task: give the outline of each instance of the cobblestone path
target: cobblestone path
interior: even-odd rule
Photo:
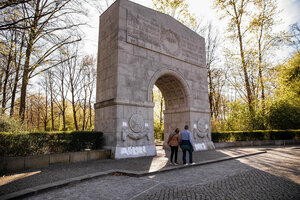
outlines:
[[[236,200],[247,199],[278,199],[295,200],[300,199],[300,186],[294,183],[287,180],[282,179],[270,174],[254,169],[243,173],[236,175],[204,185],[196,185],[185,187],[184,185],[180,186],[169,186],[165,184],[157,185],[157,189],[153,189],[144,194],[137,197],[134,199],[152,199],[150,200],[159,199],[216,199],[220,200],[225,199],[231,200],[236,199]]]
[[[232,160],[206,165],[189,167],[151,176],[138,178],[125,176],[110,176],[94,179],[43,193],[26,198],[29,199],[101,199],[105,200],[110,199],[201,199],[260,199],[296,200],[300,199],[300,148],[270,148],[267,153],[243,158],[236,160]]]

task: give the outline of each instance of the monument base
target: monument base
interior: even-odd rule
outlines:
[[[136,146],[122,147],[118,147],[118,145],[115,149],[115,154],[114,158],[116,159],[129,158],[141,157],[146,156],[156,156],[156,149],[155,145],[146,145],[144,146]]]
[[[208,141],[206,142],[196,143],[194,144],[195,148],[194,150],[197,151],[210,150],[215,149],[215,147],[212,141]]]
[[[210,150],[215,149],[215,147],[212,141],[206,141],[208,142],[204,142],[194,143],[195,148],[194,151],[199,151]],[[163,148],[165,149],[169,149],[170,151],[170,149],[169,145],[165,142],[164,141]],[[181,150],[180,147],[179,150]]]

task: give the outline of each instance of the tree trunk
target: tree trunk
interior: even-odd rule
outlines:
[[[86,116],[86,105],[84,102],[83,111],[83,117],[82,130],[85,130]]]
[[[86,88],[84,90],[84,100],[83,105],[84,103],[83,108],[83,119],[82,130],[85,130],[86,126],[85,128],[86,122],[86,113],[87,105],[86,107],[87,103],[87,86],[85,86]],[[85,82],[84,84],[86,85]]]
[[[30,66],[30,59],[33,48],[33,46],[36,36],[37,36],[36,33],[39,17],[38,18],[39,12],[39,8],[40,0],[37,0],[36,2],[36,6],[35,10],[34,19],[32,26],[30,30],[29,38],[26,51],[25,57],[25,61],[24,66],[22,83],[21,92],[20,108],[19,113],[19,118],[22,120],[20,121],[24,121],[25,117],[26,98],[27,92],[27,88],[29,80]]]
[[[66,115],[65,117],[66,113],[65,115],[66,108],[65,104],[65,100],[63,97],[62,103],[63,105],[62,106],[63,110],[62,111],[63,125],[63,129],[65,132],[66,128]]]
[[[76,114],[76,109],[75,100],[74,87],[70,86],[72,87],[71,89],[72,101],[72,105],[73,115],[74,123],[76,131],[80,130],[78,128],[78,126]]]
[[[2,70],[0,70],[0,94],[2,91],[2,87],[3,81],[2,80],[4,73],[4,71]],[[0,102],[2,103],[1,100]]]
[[[12,53],[13,43],[13,34],[11,34],[11,46],[10,46],[8,58],[6,68],[4,71],[5,74],[4,79],[2,98],[2,109],[1,113],[3,114],[5,113],[7,100],[6,99],[7,91],[8,87],[7,89],[7,84],[9,79],[10,73],[10,68],[13,57],[12,55],[13,51]]]
[[[27,94],[27,89],[29,78],[28,79],[29,71],[29,62],[31,54],[33,41],[32,41],[28,43],[28,48],[27,46],[25,61],[23,73],[23,77],[22,81],[20,103],[19,118],[22,120],[20,121],[24,121],[25,117],[26,98]]]
[[[90,90],[89,103],[89,116],[90,130],[92,127],[92,107],[91,102],[92,90]]]
[[[161,105],[160,114],[160,128],[162,126],[163,122],[163,104],[164,98],[161,98],[161,103],[160,107]]]
[[[208,71],[209,89],[209,96],[210,112],[210,116],[213,117],[214,115],[214,102],[213,99],[214,101],[213,93],[214,95],[213,91],[212,80],[210,66],[207,66]]]
[[[62,110],[63,126],[63,131],[67,130],[66,129],[66,102],[64,94],[64,89],[65,91],[64,84],[64,77],[65,79],[64,69],[62,69],[61,74],[61,92],[62,104],[62,108],[61,112]]]
[[[45,99],[46,97],[45,101],[46,99],[45,106],[45,111],[44,126],[44,131],[47,131],[47,125],[48,117],[47,119],[48,113],[48,97],[47,84],[46,86],[46,92],[45,90],[46,94],[46,95]]]
[[[53,102],[54,104],[53,100],[54,102],[53,97],[53,83],[51,71],[49,71],[49,83],[50,89],[49,87],[50,91],[50,101],[51,117],[51,130],[54,130],[55,129],[54,124],[54,106]]]
[[[10,117],[13,117],[14,113],[15,100],[17,88],[18,87],[19,75],[20,67],[22,58],[24,42],[25,38],[25,31],[22,36],[22,39],[20,49],[18,63],[16,60],[18,58],[15,58],[15,64],[17,66],[16,69],[16,73],[14,83],[12,94],[11,101],[10,113]]]
[[[235,22],[237,29],[238,38],[239,42],[240,53],[242,64],[242,68],[244,76],[246,92],[247,92],[247,102],[250,114],[252,126],[253,128],[254,116],[254,111],[252,101],[252,94],[250,85],[249,80],[247,69],[247,65],[245,59],[244,53],[242,36],[240,24],[239,16],[238,12],[236,8],[236,4],[232,5],[234,6],[235,18]]]
[[[261,87],[262,107],[262,112],[264,118],[265,112],[265,100],[264,87],[264,83],[262,75],[262,55],[261,44],[262,28],[261,31],[261,35],[260,37],[258,47],[259,47],[258,51],[259,50],[259,77]]]
[[[40,130],[40,102],[38,102],[38,106],[37,119],[37,129]],[[39,99],[41,96],[39,92],[39,94]]]

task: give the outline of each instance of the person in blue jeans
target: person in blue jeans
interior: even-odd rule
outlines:
[[[194,149],[194,143],[193,145],[192,135],[190,131],[187,129],[189,128],[188,125],[185,125],[184,129],[181,133],[180,135],[180,139],[181,145],[180,144],[183,154],[183,164],[186,165],[187,165],[186,158],[186,151],[190,152],[189,153],[189,162],[191,165],[196,164],[193,162],[193,158],[192,153]]]

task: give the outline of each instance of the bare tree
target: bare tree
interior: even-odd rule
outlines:
[[[90,0],[88,1],[87,1],[91,6],[97,10],[99,14],[101,14],[112,4],[117,0],[100,0],[102,1],[96,0]]]
[[[71,36],[71,35],[62,34],[62,30],[70,30],[75,27],[78,27],[82,23],[76,23],[70,20],[70,15],[81,11],[74,9],[69,5],[74,4],[78,4],[78,2],[69,0],[63,1],[49,1],[37,0],[30,3],[23,4],[22,8],[25,16],[28,20],[28,24],[30,24],[30,28],[27,32],[27,39],[23,72],[21,91],[21,98],[19,114],[20,118],[24,121],[24,113],[25,109],[27,88],[30,79],[35,75],[34,72],[41,66],[54,60],[48,58],[58,49],[63,46],[80,40],[80,38]],[[44,51],[40,54],[33,54],[34,50],[37,45],[44,46]],[[37,73],[39,73],[53,67],[53,65],[51,65]]]
[[[71,98],[70,103],[71,101],[72,107],[74,124],[76,130],[79,130],[78,122],[77,118],[78,104],[80,101],[80,94],[82,89],[80,85],[82,78],[81,74],[82,68],[78,66],[79,53],[79,49],[78,44],[75,44],[67,50],[68,56],[70,59],[66,62],[67,64],[67,70],[68,76],[67,83],[69,86],[71,94],[70,93]]]
[[[25,29],[30,27],[23,26],[26,24],[24,22],[32,17],[24,17],[24,15],[17,14],[15,13],[20,13],[21,8],[24,4],[28,3],[33,0],[4,0],[0,2],[0,16],[2,16],[0,22],[0,30],[8,30],[13,28],[16,29],[16,28],[21,29]]]
[[[258,1],[254,1],[254,4],[256,12],[252,15],[252,19],[249,27],[254,36],[256,48],[257,49],[255,53],[258,58],[258,82],[260,86],[262,113],[264,116],[265,112],[265,85],[263,76],[264,70],[266,66],[266,59],[267,55],[274,47],[278,46],[279,42],[283,40],[283,33],[279,34],[275,34],[273,30],[274,26],[280,22],[276,20],[279,13],[278,11],[277,0],[260,0]]]
[[[6,109],[6,105],[8,101],[8,96],[9,90],[8,86],[10,86],[9,82],[10,82],[12,72],[13,68],[13,62],[15,58],[16,54],[14,50],[14,46],[16,38],[15,32],[12,29],[11,31],[6,33],[8,34],[6,35],[9,41],[9,45],[5,51],[3,51],[4,53],[3,57],[6,58],[6,62],[2,64],[4,64],[3,68],[2,66],[3,73],[3,77],[2,83],[3,81],[2,90],[2,110],[1,112],[3,115]],[[7,53],[7,55],[4,54]]]
[[[44,112],[41,112],[41,116],[43,123],[44,127],[44,131],[47,131],[47,127],[49,119],[48,117],[49,101],[48,103],[49,86],[49,78],[48,74],[44,74],[43,77],[44,78],[40,83],[40,85],[44,91],[44,101],[41,101],[41,102],[43,109]],[[42,96],[41,94],[40,96]]]
[[[92,126],[92,105],[91,101],[95,86],[96,78],[96,71],[95,67],[96,63],[96,59],[92,56],[90,55],[84,57],[82,63],[82,69],[83,75],[82,88],[84,92],[83,98],[81,104],[83,112],[83,117],[82,130],[86,129],[89,121],[90,125],[90,129]],[[87,109],[89,109],[89,114],[87,119],[87,117]]]
[[[219,11],[223,13],[223,18],[229,18],[228,27],[228,32],[232,33],[229,37],[234,40],[238,40],[239,56],[241,65],[239,65],[242,71],[243,75],[242,77],[244,82],[244,88],[246,91],[245,96],[246,94],[247,103],[252,123],[254,122],[254,116],[253,95],[251,85],[249,78],[249,71],[248,73],[249,67],[246,59],[245,40],[245,36],[248,29],[248,24],[245,17],[249,8],[250,0],[232,0],[230,1],[214,0],[215,6]]]
[[[64,131],[67,130],[66,125],[66,119],[67,99],[67,95],[69,90],[69,86],[70,85],[66,84],[67,80],[67,70],[66,63],[65,52],[62,50],[60,50],[60,54],[59,54],[61,62],[55,69],[55,74],[54,72],[55,79],[54,83],[56,86],[54,87],[58,88],[58,91],[56,95],[54,95],[54,100],[56,105],[60,110],[62,117],[63,125],[63,129]]]
[[[209,100],[211,113],[211,117],[215,117],[216,112],[214,112],[216,109],[216,105],[218,96],[215,96],[216,92],[216,88],[214,84],[214,81],[218,79],[218,75],[220,75],[220,73],[216,73],[215,66],[217,59],[216,50],[217,52],[218,42],[218,33],[213,33],[213,30],[212,23],[209,23],[206,33],[206,38],[205,36],[206,42],[206,64],[208,76],[209,96]]]
[[[55,90],[54,87],[54,76],[52,71],[50,70],[47,71],[47,72],[49,87],[48,89],[50,93],[50,105],[51,121],[51,130],[55,130],[55,119],[54,104],[54,100],[56,95],[54,91]]]
[[[290,34],[291,36],[289,40],[289,44],[299,53],[300,53],[300,25],[297,23],[296,23],[292,25],[290,29]]]
[[[19,54],[15,56],[15,62],[14,60],[15,70],[14,81],[13,85],[11,101],[10,112],[10,117],[13,117],[14,113],[15,104],[15,100],[17,92],[18,87],[19,85],[20,77],[21,63],[23,56],[23,51],[25,39],[25,32],[23,32],[21,38],[21,40],[18,52],[16,53]]]

